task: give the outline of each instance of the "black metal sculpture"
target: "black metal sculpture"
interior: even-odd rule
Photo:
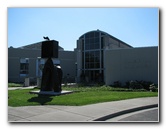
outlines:
[[[63,73],[61,67],[53,64],[52,58],[58,58],[58,41],[53,40],[49,40],[47,41],[43,41],[42,44],[42,50],[41,52],[42,58],[48,58],[44,66],[43,70],[41,86],[41,91],[48,91],[61,92],[62,88],[61,90],[62,77]]]
[[[44,36],[42,37],[46,40],[50,40],[49,37],[46,37]]]

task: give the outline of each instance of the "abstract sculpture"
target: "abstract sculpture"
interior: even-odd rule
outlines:
[[[44,41],[42,42],[42,46],[41,57],[43,58],[47,58],[47,60],[44,66],[43,70],[41,86],[41,91],[48,91],[61,92],[62,88],[61,90],[62,77],[63,73],[61,67],[53,64],[52,58],[58,58],[58,41],[52,40],[46,40],[48,41]]]

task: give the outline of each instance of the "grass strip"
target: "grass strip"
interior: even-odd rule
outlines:
[[[8,105],[11,106],[15,107],[20,106],[25,106],[44,105],[59,105],[78,106],[90,104],[105,102],[115,101],[128,99],[146,97],[151,97],[158,96],[158,92],[137,91],[120,91],[110,90],[99,87],[85,88],[81,87],[80,89],[78,88],[74,90],[73,88],[68,88],[68,90],[72,90],[76,92],[69,94],[58,96],[47,96],[41,95],[31,94],[28,92],[33,90],[31,89],[32,90],[27,89],[9,90],[8,93]]]

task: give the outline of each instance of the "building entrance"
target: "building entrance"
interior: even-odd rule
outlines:
[[[101,71],[99,70],[86,70],[85,72],[85,76],[86,82],[91,83],[101,83],[103,80],[103,74],[99,72]]]

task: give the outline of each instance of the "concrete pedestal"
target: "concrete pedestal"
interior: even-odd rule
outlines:
[[[25,78],[24,86],[26,87],[29,86],[30,82],[30,79],[29,78]]]
[[[59,92],[49,91],[43,91],[37,90],[39,91],[31,91],[29,92],[33,94],[46,95],[55,96],[67,94],[73,93],[73,91],[63,91]]]
[[[40,88],[41,88],[41,78],[37,78],[37,87]]]

